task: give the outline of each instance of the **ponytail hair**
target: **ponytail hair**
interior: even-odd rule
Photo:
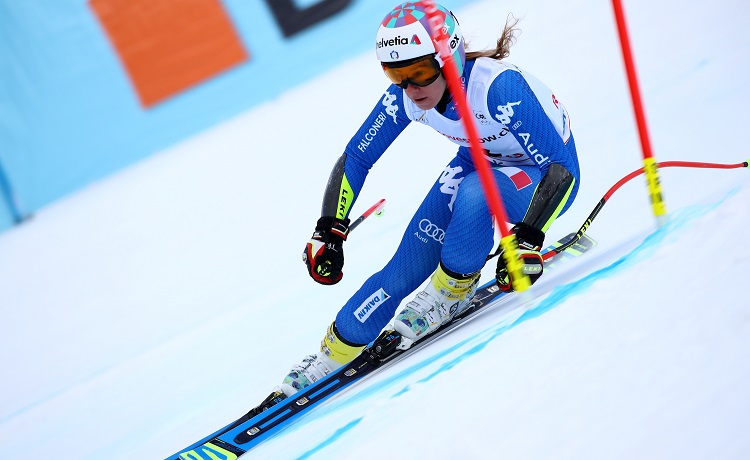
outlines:
[[[476,59],[480,57],[487,57],[498,60],[508,57],[510,53],[510,47],[515,43],[517,33],[520,33],[520,29],[516,27],[520,19],[515,18],[512,14],[509,14],[501,35],[496,44],[496,48],[482,51],[466,51],[466,59],[469,60]]]

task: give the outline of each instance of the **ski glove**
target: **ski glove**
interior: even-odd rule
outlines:
[[[321,217],[318,221],[314,232],[303,253],[302,257],[313,280],[324,285],[332,285],[340,281],[343,276],[342,270],[344,263],[343,244],[349,233],[349,219],[342,220],[332,217]]]
[[[522,264],[522,271],[529,277],[532,284],[543,274],[543,259],[541,253],[545,235],[542,231],[534,227],[524,223],[517,223],[512,230],[516,235],[518,244],[518,249],[517,253]],[[513,292],[512,276],[508,271],[504,257],[504,249],[500,254],[497,265],[496,274],[496,280],[500,288],[504,292]]]

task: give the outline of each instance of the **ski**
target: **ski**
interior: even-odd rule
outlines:
[[[478,288],[470,307],[459,316],[424,338],[412,344],[402,343],[402,336],[394,331],[385,331],[351,362],[312,385],[288,398],[272,394],[258,406],[230,424],[166,459],[171,460],[234,460],[291,423],[302,414],[335,394],[379,370],[394,364],[469,321],[499,302],[506,294],[499,289],[494,279]],[[566,259],[579,256],[595,246],[596,242],[587,235],[570,234],[545,249],[545,253],[565,245],[575,238],[580,238],[563,251],[545,261],[545,271],[550,269]]]

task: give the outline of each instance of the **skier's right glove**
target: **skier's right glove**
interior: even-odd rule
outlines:
[[[342,270],[344,263],[343,244],[349,233],[349,219],[342,220],[332,217],[321,217],[318,221],[314,232],[303,253],[302,257],[313,280],[324,285],[332,285],[340,281],[343,276]]]
[[[518,245],[518,249],[517,254],[520,259],[522,266],[522,271],[528,276],[532,285],[542,275],[544,264],[541,251],[545,236],[543,231],[522,222],[515,225],[512,230],[516,234]],[[514,290],[513,285],[513,278],[507,268],[503,251],[500,255],[497,265],[496,272],[496,280],[498,285],[503,292],[511,292]]]

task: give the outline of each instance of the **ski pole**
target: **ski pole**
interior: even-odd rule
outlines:
[[[382,214],[383,209],[387,200],[381,199],[364,212],[364,213],[353,222],[349,225],[349,231],[351,231],[358,226],[368,217],[374,213],[378,215]]]
[[[636,177],[645,173],[644,168],[640,168],[630,173],[622,178],[611,187],[597,204],[582,226],[571,240],[545,253],[543,257],[545,261],[560,253],[577,242],[584,234],[604,205],[615,192],[626,183]],[[668,161],[657,163],[658,168],[671,167],[702,168],[711,169],[725,169],[748,168],[750,164],[750,159],[744,162],[732,164],[724,164],[700,162],[676,161]]]

